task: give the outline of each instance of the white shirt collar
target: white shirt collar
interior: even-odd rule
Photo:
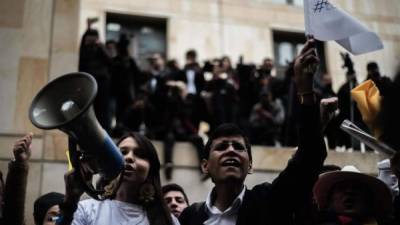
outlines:
[[[246,188],[246,187],[244,184],[241,191],[239,194],[232,203],[230,207],[229,207],[223,212],[222,212],[216,207],[212,205],[212,203],[214,192],[214,188],[208,195],[205,203],[206,207],[206,210],[209,215],[231,214],[236,214],[243,201],[244,196]]]

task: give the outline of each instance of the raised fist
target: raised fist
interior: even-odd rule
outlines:
[[[16,141],[13,148],[13,152],[15,160],[15,161],[20,162],[25,162],[29,160],[31,156],[31,146],[33,135],[33,133],[30,133],[28,134],[22,138]]]

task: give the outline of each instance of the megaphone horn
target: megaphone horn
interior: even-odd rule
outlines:
[[[90,168],[94,171],[98,173],[107,180],[115,178],[120,174],[124,166],[124,162],[122,154],[107,133],[100,125],[97,120],[92,105],[97,93],[97,84],[94,78],[90,74],[78,72],[64,75],[55,79],[42,88],[34,98],[29,110],[29,117],[32,123],[37,127],[43,129],[60,129],[74,139],[79,146],[81,151],[86,155],[92,156],[95,162],[93,164],[95,168]]]

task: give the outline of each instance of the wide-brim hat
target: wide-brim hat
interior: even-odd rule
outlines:
[[[325,209],[328,207],[330,194],[332,193],[332,189],[334,185],[345,181],[361,183],[364,187],[369,189],[372,195],[371,195],[375,216],[380,217],[386,216],[392,212],[392,195],[390,190],[388,186],[383,182],[375,177],[364,174],[361,173],[358,169],[353,166],[346,166],[340,171],[336,171],[328,172],[321,174],[319,178],[315,184],[313,190],[315,199],[320,209]]]

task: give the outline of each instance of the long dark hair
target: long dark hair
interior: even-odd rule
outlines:
[[[138,146],[144,150],[144,158],[148,160],[150,164],[150,168],[148,176],[146,182],[152,184],[155,190],[154,200],[151,202],[143,205],[147,213],[148,218],[151,225],[173,225],[171,215],[166,205],[162,196],[161,188],[160,173],[160,162],[156,150],[154,146],[149,139],[138,133],[134,132],[128,132],[120,138],[116,145],[119,145],[125,138],[131,137],[137,142]]]

